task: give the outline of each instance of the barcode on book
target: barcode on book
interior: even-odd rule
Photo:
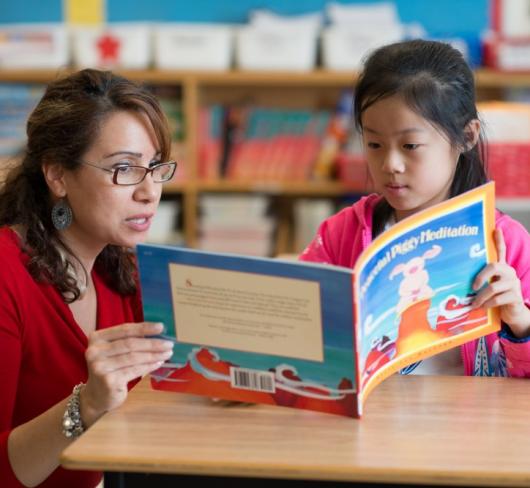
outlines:
[[[231,386],[237,388],[264,392],[275,393],[275,388],[274,373],[242,368],[231,367],[230,370],[231,382]]]

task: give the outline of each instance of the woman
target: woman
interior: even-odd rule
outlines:
[[[66,446],[107,411],[117,407],[126,399],[129,382],[159,367],[171,354],[170,342],[145,337],[162,332],[162,324],[143,322],[134,258],[130,250],[145,238],[161,195],[162,183],[173,176],[177,164],[169,160],[170,142],[166,119],[157,101],[148,91],[125,79],[108,72],[84,70],[50,84],[27,123],[27,148],[20,164],[9,173],[0,194],[0,427],[0,486],[93,487],[99,482],[102,474],[63,470],[59,465],[59,456]]]

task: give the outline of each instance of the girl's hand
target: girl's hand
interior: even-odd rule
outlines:
[[[88,380],[80,395],[81,404],[80,408],[85,426],[88,427],[104,413],[117,407],[123,403],[128,393],[127,386],[128,382],[155,370],[171,357],[173,345],[170,341],[145,337],[151,335],[160,334],[163,330],[163,325],[159,323],[143,322],[124,324],[96,331],[90,335],[88,347],[85,354],[88,368]]]
[[[485,283],[490,283],[478,293],[473,302],[473,308],[479,308],[500,307],[501,320],[509,326],[513,334],[518,337],[524,337],[530,334],[530,312],[524,302],[521,289],[521,284],[514,269],[506,263],[506,247],[502,231],[496,228],[494,236],[498,254],[498,262],[487,265],[479,272],[473,283],[473,290],[480,290]]]

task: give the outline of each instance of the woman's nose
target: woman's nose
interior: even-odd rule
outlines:
[[[145,177],[135,188],[135,198],[142,201],[153,201],[157,199],[161,193],[162,187],[162,183],[155,183],[153,179],[153,174],[149,172]]]

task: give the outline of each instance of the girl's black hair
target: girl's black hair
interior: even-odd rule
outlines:
[[[364,68],[357,83],[354,104],[354,114],[356,127],[362,132],[362,114],[369,107],[381,99],[395,95],[399,95],[411,109],[442,131],[454,147],[470,147],[466,128],[471,121],[478,118],[475,96],[475,89],[473,73],[460,52],[447,43],[423,40],[413,40],[383,46],[369,55],[364,64]],[[460,154],[450,191],[450,197],[455,196],[483,184],[488,180],[483,159],[484,151],[484,135],[480,133],[478,143]],[[375,209],[373,221],[373,236],[378,235],[392,214],[393,208],[383,199]]]

